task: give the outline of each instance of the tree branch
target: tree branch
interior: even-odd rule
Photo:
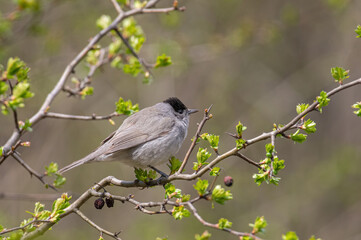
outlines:
[[[62,119],[81,120],[107,120],[115,117],[122,115],[115,112],[114,112],[108,115],[101,116],[97,116],[94,114],[93,114],[90,116],[83,116],[77,115],[63,114],[61,113],[47,112],[44,117],[58,119]]]
[[[42,184],[48,186],[52,189],[56,191],[58,190],[53,186],[54,185],[48,183],[44,181],[43,176],[38,173],[33,169],[23,160],[22,160],[18,154],[14,152],[15,153],[12,153],[13,158],[19,162],[30,174],[31,176],[35,176],[36,178],[42,182]]]
[[[157,8],[149,9],[145,9],[144,8],[143,13],[168,13],[174,11],[185,11],[186,9],[186,7],[184,6],[180,7],[175,7],[163,8],[155,9]]]
[[[119,14],[123,14],[123,11],[121,7],[118,3],[117,0],[111,0],[112,3],[114,7]]]
[[[258,163],[254,161],[242,154],[238,152],[234,155],[244,160],[250,164],[255,166],[260,169],[262,169],[259,163]]]

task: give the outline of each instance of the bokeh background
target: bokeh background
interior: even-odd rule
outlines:
[[[266,1],[234,0],[220,1],[199,0],[179,2],[187,7],[187,11],[160,15],[143,15],[135,17],[145,32],[147,40],[140,54],[149,62],[154,62],[157,55],[165,53],[172,57],[173,65],[154,71],[154,82],[147,86],[140,80],[106,66],[93,77],[94,95],[83,100],[69,97],[63,93],[58,96],[52,106],[52,111],[83,115],[105,115],[114,111],[114,104],[120,96],[138,103],[144,108],[171,96],[178,96],[188,107],[203,109],[212,104],[213,119],[208,122],[204,131],[221,135],[220,153],[225,152],[234,146],[234,140],[224,133],[233,132],[239,120],[248,127],[243,137],[247,139],[271,130],[273,123],[287,123],[296,115],[295,106],[303,102],[311,103],[321,90],[329,90],[337,86],[333,81],[330,72],[330,67],[341,66],[350,70],[350,80],[361,76],[360,60],[361,40],[356,38],[354,30],[361,21],[361,2],[354,0],[310,0],[296,1],[282,0]],[[210,222],[217,222],[220,217],[228,218],[237,230],[250,231],[248,224],[258,216],[264,216],[269,223],[264,239],[281,239],[281,235],[289,230],[296,231],[301,239],[307,239],[313,234],[323,239],[361,240],[361,119],[352,113],[351,104],[361,100],[360,86],[335,95],[322,114],[313,113],[309,116],[317,123],[317,132],[309,136],[304,144],[296,144],[286,139],[277,139],[276,146],[280,158],[285,160],[286,167],[280,174],[282,178],[279,186],[267,185],[257,186],[251,178],[256,169],[239,159],[230,158],[221,163],[222,173],[218,183],[222,184],[222,179],[226,174],[234,177],[234,186],[230,188],[235,198],[224,206],[217,205],[212,210],[210,202],[201,202],[196,205],[201,215]],[[85,45],[91,36],[98,32],[94,21],[103,14],[117,16],[110,1],[87,0],[83,1],[46,1],[43,6],[44,11],[34,16],[26,15],[14,23],[13,32],[2,41],[0,61],[5,64],[8,57],[17,56],[24,60],[31,68],[32,89],[35,95],[19,113],[23,120],[35,113],[47,94],[58,80],[67,64]],[[20,149],[23,159],[40,173],[51,161],[63,166],[88,154],[111,132],[117,128],[125,117],[118,117],[114,127],[106,121],[78,121],[47,119],[35,126],[33,132],[25,134],[21,139],[31,141],[31,147]],[[136,210],[130,205],[118,203],[111,209],[96,210],[91,200],[80,209],[98,224],[114,232],[122,230],[121,239],[153,239],[166,236],[171,240],[194,239],[194,233],[202,233],[205,228],[193,216],[178,222],[168,215],[147,216]],[[133,169],[118,163],[84,165],[67,173],[67,183],[60,191],[76,194],[84,192],[95,182],[109,175],[124,179],[134,179]],[[51,194],[52,190],[44,188],[37,179],[33,178],[15,161],[10,158],[0,166],[0,193],[22,193]],[[98,232],[74,214],[60,222],[39,239],[97,239]],[[34,201],[7,199],[0,199],[0,224],[10,227],[16,226],[29,215],[24,211],[33,209]],[[134,194],[136,199],[142,201],[155,201],[163,199],[164,191],[161,187],[148,189],[121,189],[109,187],[108,191],[121,195]],[[9,138],[13,127],[13,117],[0,115],[0,146]],[[247,149],[244,154],[257,161],[264,159],[266,140]],[[183,158],[202,114],[192,116],[188,137],[177,157]],[[185,193],[196,194],[190,182],[174,182]],[[208,229],[213,234],[212,239],[236,239],[220,231]],[[1,12],[8,13],[14,5],[9,1],[0,0]],[[78,67],[77,74],[86,74],[86,68]],[[173,1],[167,0],[158,6],[169,6]],[[50,209],[51,201],[40,200]]]

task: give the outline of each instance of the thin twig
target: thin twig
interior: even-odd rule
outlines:
[[[114,6],[114,7],[119,14],[122,14],[123,12],[122,8],[121,7],[118,3],[117,0],[111,0],[111,1]]]
[[[259,163],[258,163],[254,161],[242,154],[238,152],[234,155],[244,160],[250,164],[255,166],[260,169],[262,169],[262,168]]]
[[[11,107],[13,114],[15,126],[16,131],[20,132],[19,122],[18,119],[17,110],[12,108]],[[10,80],[7,80],[8,83],[10,88],[10,96],[13,95],[13,88],[12,84]]]
[[[101,116],[97,116],[94,114],[90,116],[86,116],[74,115],[58,113],[51,112],[47,112],[44,117],[50,118],[61,119],[81,120],[107,120],[121,115],[115,112],[114,112],[108,115]]]
[[[117,240],[121,240],[122,239],[118,237],[117,234],[110,232],[102,228],[96,224],[92,221],[79,210],[79,209],[76,208],[72,211],[74,212],[83,219],[83,220],[96,229],[100,232],[105,234],[111,237],[112,237]]]
[[[52,189],[56,191],[58,190],[53,186],[54,185],[48,183],[44,181],[43,176],[38,173],[33,169],[22,159],[20,157],[16,152],[12,153],[13,158],[19,162],[30,174],[32,176],[34,176],[39,180],[46,186],[48,186]]]
[[[145,9],[144,8],[143,13],[167,13],[173,11],[185,11],[186,9],[186,7],[184,6],[180,7],[176,7],[162,8],[157,9],[155,8],[149,9]]]
[[[200,222],[205,226],[220,230],[222,230],[232,234],[233,235],[242,237],[244,236],[248,236],[255,240],[262,240],[262,239],[250,233],[236,231],[229,228],[225,228],[221,229],[219,228],[218,224],[213,224],[206,221],[199,215],[197,210],[191,202],[185,202],[184,205],[187,205],[199,222]]]
[[[10,155],[15,152],[16,149],[20,146],[21,142],[21,140],[18,140],[14,146],[13,145],[10,151],[6,153],[5,152],[1,153],[4,155],[0,158],[0,165],[2,164],[8,155]]]
[[[192,143],[186,154],[181,166],[177,172],[176,175],[181,174],[184,169],[191,154],[196,144],[201,132],[203,127],[206,122],[206,121],[210,119],[209,113],[213,105],[212,105],[207,109],[205,109],[204,114],[204,116],[200,124],[199,125],[195,135]]]

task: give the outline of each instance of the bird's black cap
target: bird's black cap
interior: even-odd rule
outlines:
[[[171,105],[176,112],[181,112],[185,110],[187,110],[187,108],[178,98],[174,97],[171,97],[167,99],[162,102],[167,103]]]

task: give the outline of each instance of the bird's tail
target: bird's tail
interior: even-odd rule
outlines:
[[[76,167],[86,163],[89,163],[95,160],[95,158],[99,156],[98,152],[96,151],[92,153],[83,158],[72,163],[66,166],[59,170],[58,171],[57,173],[62,174]]]

